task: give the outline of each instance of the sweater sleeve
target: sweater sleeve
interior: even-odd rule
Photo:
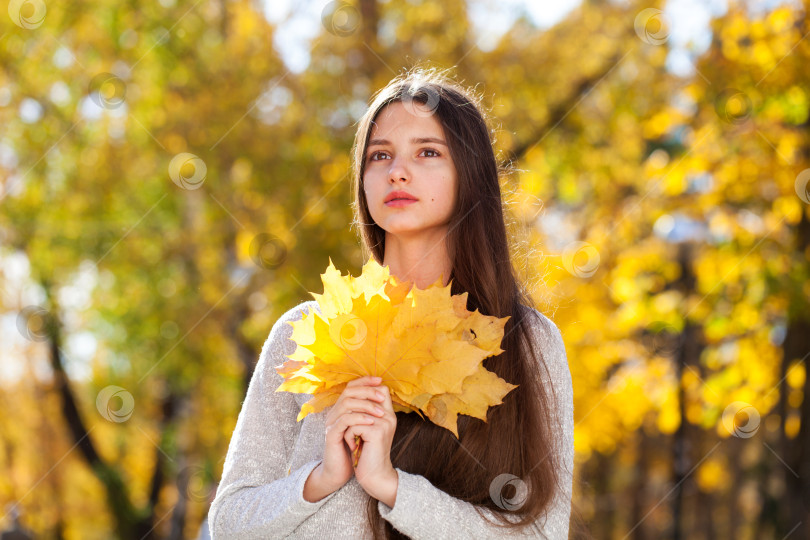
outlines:
[[[264,345],[247,391],[227,452],[221,481],[208,513],[210,531],[212,539],[242,539],[262,537],[284,538],[334,496],[334,492],[314,503],[303,499],[303,487],[311,471],[318,465],[319,461],[313,460],[288,473],[286,469],[301,425],[296,420],[299,408],[292,393],[275,391],[283,379],[273,368],[286,360],[285,356],[293,352],[296,344],[289,339],[293,328],[286,322],[301,319],[303,315],[298,306],[283,315],[274,325]]]
[[[378,507],[381,516],[399,531],[416,540],[427,539],[496,538],[525,537],[559,539],[568,538],[572,490],[574,448],[573,443],[573,393],[571,377],[561,333],[554,323],[537,311],[538,322],[533,323],[533,345],[541,349],[549,370],[548,376],[541,369],[541,378],[547,383],[549,374],[556,394],[556,411],[553,417],[559,418],[561,426],[560,453],[562,469],[560,476],[562,492],[557,492],[545,516],[538,519],[532,526],[521,529],[511,529],[498,525],[492,511],[458,499],[437,488],[423,476],[396,469],[399,481],[393,509],[379,500]]]

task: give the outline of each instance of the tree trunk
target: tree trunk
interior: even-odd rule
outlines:
[[[638,438],[637,447],[637,466],[635,472],[635,477],[630,495],[632,501],[631,520],[633,526],[638,525],[632,532],[632,538],[635,540],[647,540],[646,530],[643,522],[644,516],[644,506],[647,501],[647,487],[646,483],[650,448],[651,444],[642,427],[636,433]]]
[[[714,497],[712,493],[702,491],[699,486],[695,483],[696,492],[695,503],[696,525],[695,530],[700,532],[701,536],[707,540],[712,540],[717,537],[715,529],[715,521],[718,521],[715,514]],[[704,455],[711,450],[709,443],[711,439],[707,436],[710,432],[699,429],[695,430],[697,447],[701,449],[701,455]]]
[[[686,394],[683,384],[684,373],[692,366],[698,364],[701,350],[699,328],[687,319],[684,323],[683,331],[676,350],[675,367],[680,423],[673,437],[672,456],[673,463],[672,478],[673,485],[672,504],[672,540],[681,540],[683,536],[682,526],[683,518],[683,497],[685,485],[688,481],[687,475],[692,469],[692,443],[689,439],[693,434],[688,424],[686,412]],[[695,289],[695,278],[692,268],[692,252],[693,246],[689,243],[678,244],[678,260],[681,272],[680,276],[673,286],[683,294],[684,301]]]
[[[594,495],[596,502],[594,516],[594,524],[598,524],[599,528],[595,532],[595,536],[599,538],[612,538],[615,521],[614,502],[614,495],[611,491],[610,480],[610,472],[613,468],[610,457],[597,452],[593,456],[594,469],[593,474]]]
[[[160,449],[156,451],[157,456],[150,488],[150,500],[147,508],[139,509],[134,506],[128,493],[127,487],[119,471],[103,460],[99,454],[82,418],[61,358],[61,327],[57,315],[58,311],[51,297],[49,284],[41,283],[52,307],[47,323],[50,362],[54,377],[54,385],[61,398],[63,414],[69,432],[75,442],[75,446],[105,490],[107,505],[113,517],[119,537],[125,540],[144,540],[154,538],[153,524],[155,504],[164,481]],[[161,422],[163,428],[174,414],[173,398],[170,394],[164,404],[164,417]]]
[[[810,537],[810,482],[806,479],[810,478],[810,376],[805,377],[803,401],[800,406],[800,431],[794,440],[788,440],[785,434],[785,417],[782,418],[782,437],[781,454],[789,467],[784,467],[785,491],[782,507],[785,511],[785,516],[779,525],[779,535],[790,534],[800,538]],[[803,362],[806,374],[810,355],[810,307],[803,290],[806,284],[799,282],[791,292],[787,332],[783,345],[783,363],[788,365],[795,360]],[[807,212],[804,208],[802,216],[797,228],[797,244],[794,252],[799,258],[796,274],[802,276],[801,267],[806,271],[810,265],[807,255],[810,249],[810,222],[807,216]],[[783,385],[782,391],[787,392],[787,386]]]

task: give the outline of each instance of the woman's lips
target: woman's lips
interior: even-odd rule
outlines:
[[[385,203],[386,206],[391,207],[403,207],[411,204],[417,202],[415,199],[395,199]]]

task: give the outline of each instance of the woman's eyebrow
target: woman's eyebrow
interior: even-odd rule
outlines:
[[[447,146],[447,143],[442,139],[434,137],[422,137],[420,138],[411,138],[410,141],[413,144],[438,143]],[[391,144],[389,140],[385,139],[371,139],[369,142],[368,147],[374,146],[387,145]]]

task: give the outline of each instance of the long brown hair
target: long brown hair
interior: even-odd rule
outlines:
[[[432,112],[441,124],[457,174],[456,204],[451,216],[446,241],[451,263],[452,294],[468,293],[468,310],[499,317],[510,316],[504,331],[501,354],[484,359],[484,367],[518,387],[506,395],[502,404],[489,409],[486,422],[461,414],[458,418],[459,440],[448,430],[411,413],[397,412],[397,426],[391,453],[392,464],[404,471],[424,476],[436,487],[454,497],[493,511],[502,525],[516,528],[528,525],[544,515],[560,485],[560,479],[559,419],[550,417],[552,397],[541,381],[541,368],[548,374],[542,352],[531,345],[529,319],[534,303],[519,281],[511,260],[499,180],[507,166],[496,163],[490,132],[480,98],[436,69],[415,68],[396,77],[374,95],[371,106],[359,121],[353,149],[353,226],[358,227],[363,253],[383,264],[386,232],[372,220],[363,188],[366,151],[373,123],[382,109],[393,102],[418,102]],[[512,505],[498,504],[489,493],[494,480],[505,472],[521,479],[529,491],[518,509],[508,510]],[[376,500],[370,497],[367,512],[374,538],[407,538],[380,517]],[[507,490],[501,495],[511,499],[516,493]]]

